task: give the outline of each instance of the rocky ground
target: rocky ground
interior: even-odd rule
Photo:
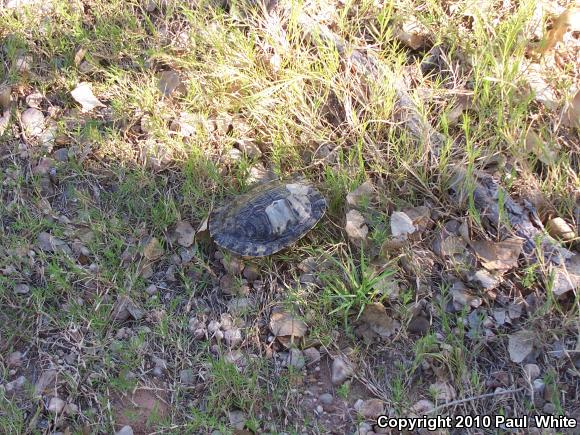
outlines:
[[[414,2],[349,1],[295,2],[0,0],[0,428],[6,433],[228,434],[399,433],[377,427],[377,417],[504,415],[510,417],[549,415],[580,419],[579,227],[580,223],[580,177],[579,9],[571,2]],[[204,224],[211,211],[257,183],[298,174],[308,178],[328,200],[327,214],[315,228],[293,246],[266,258],[239,258],[213,244]],[[573,429],[455,427],[435,433],[574,433]]]

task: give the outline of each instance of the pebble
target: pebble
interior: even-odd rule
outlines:
[[[56,414],[60,414],[63,410],[65,406],[65,401],[57,397],[54,397],[50,399],[48,406],[48,411]]]
[[[246,416],[242,411],[230,411],[228,414],[229,419],[230,423],[234,428],[239,430],[243,430],[244,426],[245,426]]]
[[[547,414],[554,414],[556,410],[556,408],[554,404],[550,402],[547,402],[543,407],[543,412]]]
[[[345,361],[342,357],[338,357],[334,359],[332,364],[331,375],[331,380],[334,385],[339,385],[343,383],[346,379],[352,376],[353,372],[352,368],[349,362]]]
[[[333,403],[334,399],[331,393],[325,393],[319,396],[319,398],[320,402],[325,405],[329,405]]]
[[[21,366],[22,362],[22,354],[20,351],[16,351],[9,354],[7,361],[9,367],[17,367]]]
[[[44,128],[45,122],[45,118],[43,113],[39,110],[35,108],[29,108],[22,113],[21,118],[21,122],[24,129],[27,135],[32,136],[37,136],[41,134]]]
[[[24,295],[29,293],[30,289],[30,288],[27,284],[19,283],[21,284],[16,284],[14,288],[14,292],[17,294]]]
[[[306,348],[303,352],[305,358],[308,364],[313,364],[317,362],[321,359],[321,355],[319,350],[315,347]]]
[[[116,435],[134,435],[134,432],[131,426],[127,425],[124,425],[117,433],[116,431]]]
[[[149,295],[153,295],[157,293],[158,289],[156,285],[154,284],[150,284],[145,290],[145,292]]]
[[[539,366],[536,364],[526,364],[524,367],[524,371],[526,375],[529,380],[533,380],[537,379],[540,375],[541,372]]]
[[[5,388],[6,392],[11,392],[17,390],[19,390],[26,382],[26,378],[23,376],[19,377],[13,381],[9,382],[5,385]]]
[[[545,384],[543,380],[541,379],[535,379],[532,384],[534,392],[534,393],[538,394],[542,394],[544,392],[545,388]]]
[[[376,419],[380,415],[384,414],[384,404],[381,400],[377,399],[373,399],[363,400],[359,399],[354,405],[354,409],[363,417],[369,419]]]
[[[228,274],[235,275],[239,275],[244,269],[244,264],[240,258],[235,256],[229,256],[221,259],[222,264]]]
[[[293,367],[297,369],[302,369],[305,365],[306,364],[304,355],[303,354],[299,349],[295,348],[291,348],[289,352],[286,364],[289,367]]]
[[[372,432],[372,427],[369,423],[365,422],[361,422],[358,427],[356,432],[354,433],[357,435],[369,435],[370,432]]]
[[[243,277],[246,278],[249,283],[253,282],[259,278],[259,271],[258,267],[254,264],[249,264],[244,267],[243,272]]]
[[[53,154],[55,160],[60,162],[64,162],[68,161],[69,157],[69,153],[67,148],[61,148],[56,150]]]
[[[193,370],[191,369],[184,369],[180,371],[180,381],[181,383],[186,385],[190,385],[194,384],[195,376],[194,378]]]
[[[242,343],[242,335],[240,329],[236,328],[231,328],[233,329],[229,329],[224,332],[224,340],[228,346],[233,347],[235,347]]]
[[[318,414],[322,414],[323,412],[324,411],[322,406],[320,405],[319,404],[316,408],[316,410]]]

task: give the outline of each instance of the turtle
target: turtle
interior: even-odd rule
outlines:
[[[326,212],[326,201],[320,192],[306,182],[298,180],[286,181],[275,180],[255,186],[247,192],[236,197],[210,214],[208,225],[209,232],[217,245],[244,257],[261,257],[273,254],[291,245],[311,230]]]

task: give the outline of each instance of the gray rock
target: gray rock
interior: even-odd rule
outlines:
[[[353,375],[353,370],[350,361],[346,361],[342,357],[338,357],[334,359],[331,370],[331,380],[334,385],[340,385],[348,378]]]
[[[24,128],[26,135],[33,137],[39,136],[42,132],[44,128],[45,122],[45,118],[43,113],[39,110],[35,108],[29,108],[22,113],[21,118],[22,127]]]
[[[229,420],[232,427],[236,429],[240,430],[244,429],[246,419],[246,415],[241,411],[230,411],[228,414]]]
[[[322,404],[325,405],[329,405],[333,403],[334,399],[331,393],[325,393],[321,395],[320,395],[319,399]]]
[[[13,381],[9,382],[5,385],[5,388],[6,392],[10,392],[18,390],[22,388],[26,382],[26,378],[23,376],[19,377]]]
[[[321,359],[321,355],[319,350],[315,347],[311,347],[304,350],[303,353],[307,363],[310,364],[314,364],[320,360]]]
[[[69,153],[67,148],[60,148],[53,153],[55,160],[60,162],[64,162],[68,161],[69,157]]]
[[[541,371],[540,372],[540,367],[536,364],[525,364],[524,368],[524,372],[529,380],[533,380],[537,379],[540,375]]]
[[[556,408],[554,404],[550,402],[547,402],[543,407],[543,412],[547,414],[554,414],[556,410]]]
[[[180,382],[185,385],[193,385],[195,380],[195,377],[192,369],[184,369],[180,371]]]
[[[21,366],[22,362],[22,358],[23,356],[21,352],[17,351],[10,353],[7,359],[8,367],[17,367]]]
[[[303,368],[306,364],[305,359],[303,354],[299,349],[295,348],[291,348],[289,352],[286,364],[287,367],[293,367],[299,370]]]
[[[48,411],[55,414],[60,414],[63,410],[66,404],[65,401],[57,397],[52,397],[49,402],[48,407]]]
[[[243,273],[244,279],[245,277],[250,284],[259,278],[259,271],[258,267],[254,264],[249,264],[244,267]]]
[[[117,433],[116,431],[116,435],[134,435],[134,432],[131,426],[127,425],[124,425]]]
[[[236,328],[232,328],[225,331],[224,332],[224,340],[227,345],[231,347],[235,347],[242,343],[242,335],[240,329]]]
[[[17,284],[16,284],[14,288],[14,292],[17,294],[24,295],[29,293],[30,289],[30,288],[27,284],[21,283]]]

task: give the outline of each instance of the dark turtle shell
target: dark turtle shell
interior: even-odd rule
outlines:
[[[287,182],[275,181],[260,185],[237,197],[212,213],[209,220],[209,232],[219,246],[243,256],[257,257],[270,255],[294,243],[313,227],[324,214],[326,207],[326,201],[319,191],[304,182]]]

